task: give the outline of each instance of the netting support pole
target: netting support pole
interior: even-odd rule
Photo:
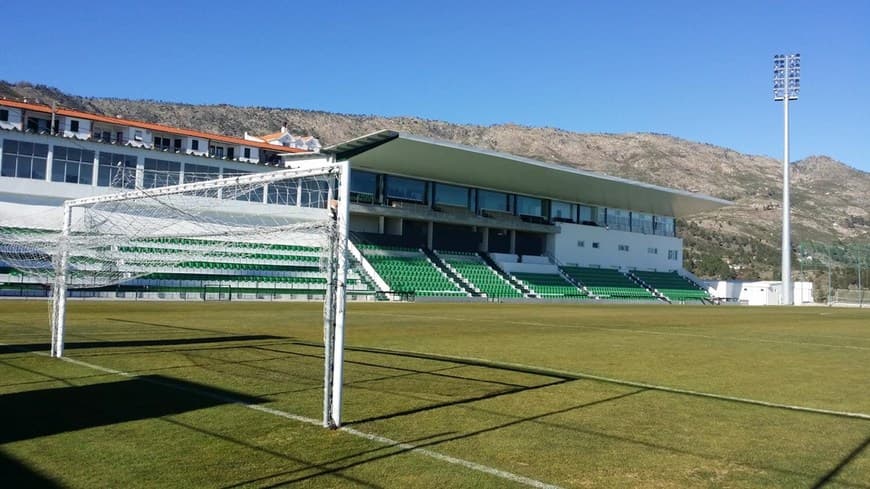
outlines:
[[[63,213],[63,219],[61,235],[58,244],[58,261],[55,279],[53,286],[52,325],[52,333],[51,356],[57,358],[63,357],[66,309],[69,251],[69,241],[72,212],[72,207],[65,203]]]
[[[349,162],[339,163],[338,197],[336,206],[329,205],[330,212],[334,212],[334,232],[331,241],[328,269],[328,280],[330,285],[325,306],[330,309],[325,315],[328,322],[325,326],[325,354],[326,362],[324,392],[324,426],[334,429],[341,427],[341,412],[343,377],[343,363],[348,261],[349,186],[350,180]]]

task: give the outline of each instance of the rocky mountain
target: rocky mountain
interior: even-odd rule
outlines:
[[[78,97],[41,85],[0,82],[0,96],[33,100],[98,113],[237,136],[246,131],[257,135],[274,131],[284,124],[294,133],[316,135],[325,146],[383,129],[392,129],[518,155],[733,200],[735,205],[715,212],[693,216],[678,223],[679,232],[686,244],[686,267],[702,277],[765,279],[778,275],[781,225],[781,163],[775,159],[739,153],[727,148],[684,140],[670,135],[642,133],[620,134],[583,134],[552,128],[541,128],[504,124],[486,126],[457,124],[411,117],[387,117],[343,114],[293,109],[220,105],[196,105],[160,101]],[[806,240],[847,244],[870,242],[870,174],[824,156],[814,156],[792,164],[792,241],[796,244]]]

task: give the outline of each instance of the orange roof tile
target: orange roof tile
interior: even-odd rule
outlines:
[[[275,151],[280,147],[280,152],[296,153],[305,152],[305,150],[252,141],[239,138],[203,132],[134,120],[116,117],[112,117],[63,108],[58,108],[54,111],[57,115],[73,117],[94,121],[127,126],[174,134],[207,139],[227,143],[236,144]],[[0,99],[1,105],[50,114],[52,111],[50,106],[4,99]]]

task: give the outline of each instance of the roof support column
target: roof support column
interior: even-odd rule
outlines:
[[[485,227],[478,227],[477,229],[481,234],[482,238],[480,247],[482,252],[489,253],[489,229]]]
[[[512,229],[508,231],[509,235],[510,244],[509,245],[509,253],[514,254],[516,254],[516,230]]]
[[[432,221],[428,221],[427,224],[427,248],[432,249],[433,249],[434,222]]]

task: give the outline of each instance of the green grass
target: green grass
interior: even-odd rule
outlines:
[[[344,419],[351,428],[562,487],[809,487],[870,488],[870,420],[796,411],[589,379],[589,375],[783,404],[870,414],[870,312],[844,309],[492,304],[353,304],[349,305]],[[6,486],[111,487],[519,487],[523,485],[391,445],[247,408],[242,402],[309,418],[321,417],[323,364],[321,304],[312,303],[197,303],[71,302],[66,353],[70,359],[134,374],[124,376],[46,357],[48,308],[46,302],[0,301],[0,344],[0,374],[0,473]]]

